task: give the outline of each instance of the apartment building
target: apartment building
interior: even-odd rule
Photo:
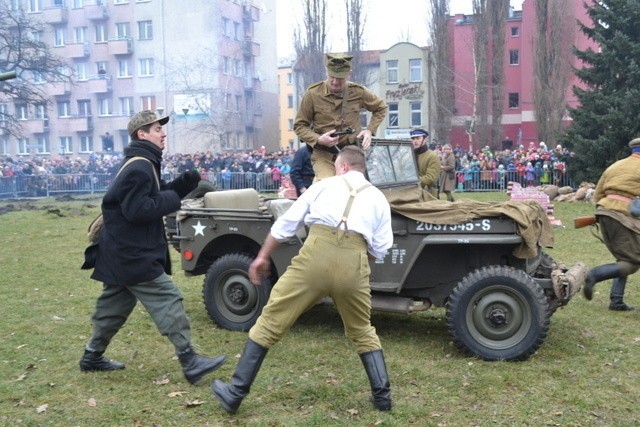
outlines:
[[[295,144],[296,136],[293,127],[295,119],[295,115],[297,108],[294,99],[295,94],[293,80],[293,69],[291,64],[284,64],[278,66],[279,96],[280,113],[279,118],[280,137],[279,139],[281,148],[293,148],[298,146]]]
[[[46,22],[46,31],[40,35],[56,55],[67,59],[71,81],[55,83],[32,82],[45,85],[51,97],[47,106],[21,106],[17,100],[4,99],[1,107],[16,114],[23,122],[21,137],[0,136],[0,154],[23,155],[62,155],[87,156],[92,153],[120,152],[129,142],[126,127],[131,115],[142,109],[149,109],[172,118],[166,127],[168,135],[166,153],[219,152],[252,149],[262,146],[273,149],[278,147],[278,110],[271,107],[278,104],[278,83],[276,77],[275,14],[276,0],[261,0],[258,4],[248,0],[57,0],[9,0],[8,8],[23,8],[31,18]]]

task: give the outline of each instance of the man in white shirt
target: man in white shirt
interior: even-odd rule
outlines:
[[[374,406],[381,411],[390,410],[392,405],[389,380],[379,339],[370,321],[369,258],[383,259],[393,242],[390,208],[385,196],[366,180],[364,151],[354,146],[347,146],[339,154],[335,163],[336,176],[319,181],[307,189],[285,214],[276,221],[249,270],[250,280],[257,285],[261,285],[263,277],[268,277],[271,263],[270,255],[282,241],[295,235],[299,225],[303,222],[309,226],[309,235],[299,253],[273,288],[268,302],[257,321],[249,332],[249,338],[229,384],[216,380],[212,386],[212,391],[226,411],[235,413],[249,391],[269,348],[280,340],[301,314],[313,306],[323,297],[330,296],[343,320],[346,335],[355,344],[370,381]]]

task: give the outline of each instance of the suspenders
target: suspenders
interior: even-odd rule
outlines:
[[[371,186],[371,183],[366,183],[357,189],[355,191],[344,176],[342,178],[345,183],[350,191],[350,195],[344,211],[342,215],[341,220],[335,228],[334,235],[342,226],[345,232],[349,231],[347,223],[347,219],[351,209],[355,196],[363,190]]]

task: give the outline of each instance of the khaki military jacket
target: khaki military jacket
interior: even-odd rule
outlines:
[[[434,187],[437,183],[440,172],[441,163],[438,154],[431,150],[426,150],[418,154],[417,159],[420,181],[422,188],[427,188]]]
[[[341,130],[350,127],[355,130],[355,134],[340,136],[339,147],[355,143],[355,138],[361,130],[360,121],[360,110],[364,109],[373,113],[368,128],[374,136],[377,129],[384,119],[387,111],[387,103],[364,86],[353,82],[347,81],[346,98],[347,102],[344,112],[344,123],[341,119],[342,105],[342,93],[338,94],[331,93],[326,82],[322,81],[309,86],[301,101],[294,125],[294,131],[300,139],[311,146],[315,146],[319,136],[333,129]]]

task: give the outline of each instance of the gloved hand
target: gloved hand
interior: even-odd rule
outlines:
[[[193,190],[197,187],[198,183],[201,179],[200,174],[195,170],[189,170],[184,172],[177,178],[171,182],[170,186],[178,195],[182,199]]]

